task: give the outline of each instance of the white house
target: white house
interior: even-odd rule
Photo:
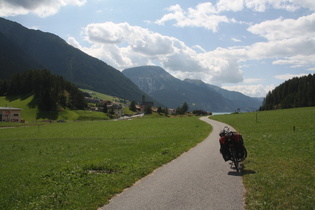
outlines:
[[[5,107],[0,107],[0,123],[1,121],[10,122],[21,122],[21,110],[23,110],[19,108]]]

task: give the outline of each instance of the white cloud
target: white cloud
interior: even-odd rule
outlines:
[[[248,28],[248,31],[252,33],[263,37],[270,41],[287,39],[297,37],[303,37],[306,35],[310,37],[314,37],[315,35],[315,13],[312,14],[307,16],[305,16],[301,17],[296,20],[294,19],[283,19],[281,18],[274,20],[265,21],[261,23],[253,25]]]
[[[242,82],[247,83],[255,83],[260,82],[263,80],[259,78],[247,78],[249,79],[244,79],[244,81]]]
[[[295,11],[300,8],[304,8],[308,9],[315,10],[315,1],[311,0],[244,0],[245,7],[246,7],[255,11],[262,12],[266,11],[266,10],[271,8],[278,9],[282,9],[291,12]]]
[[[248,58],[253,60],[255,59],[260,60],[258,59],[273,58],[282,58],[286,57],[288,59],[297,55],[305,61],[307,61],[310,55],[314,55],[315,39],[310,37],[305,36],[303,37],[299,37],[288,39],[274,41],[266,42],[259,42],[247,47],[246,46]]]
[[[273,64],[284,65],[291,65],[292,68],[307,67],[305,68],[312,69],[312,66],[315,66],[315,54],[311,54],[313,55],[299,55],[288,57],[282,58],[284,59],[279,59],[273,62]]]
[[[235,38],[230,39],[234,42],[243,42],[241,40],[236,38]]]
[[[229,21],[227,17],[221,15],[217,15],[217,9],[213,6],[211,2],[207,2],[199,4],[194,8],[188,8],[187,11],[183,10],[180,5],[174,5],[169,8],[170,13],[166,14],[160,19],[155,21],[156,24],[162,25],[166,22],[170,21],[174,21],[177,23],[173,24],[178,27],[202,27],[208,30],[212,30],[213,32],[217,32],[219,23],[228,23]]]
[[[5,17],[8,16],[24,15],[26,14],[33,13],[41,17],[45,17],[50,16],[55,14],[59,11],[61,7],[69,5],[81,6],[85,4],[88,0],[35,0],[37,1],[31,0],[1,0],[0,3],[0,14]]]
[[[298,2],[295,3],[294,4],[292,0],[245,0],[246,7],[251,9],[255,11],[262,12],[269,8],[282,9],[289,11],[294,11],[298,9],[299,7]]]
[[[271,91],[276,87],[273,85],[265,85],[260,84],[256,85],[244,85],[226,86],[222,86],[222,88],[232,91],[236,91],[244,94],[245,95],[253,97],[265,97],[269,91]]]
[[[306,74],[291,74],[287,73],[289,74],[276,75],[275,78],[278,79],[283,80],[287,80],[291,79],[295,77],[300,77],[308,75]]]
[[[112,22],[106,22],[104,23],[94,23],[86,26],[83,31],[84,38],[91,44],[91,47],[83,47],[72,37],[68,37],[68,43],[95,57],[103,60],[107,63],[119,69],[128,68],[134,66],[145,65],[155,63],[163,67],[174,74],[179,74],[185,78],[195,78],[199,74],[198,78],[213,84],[220,84],[226,82],[235,83],[243,80],[242,72],[238,63],[237,56],[231,58],[231,55],[235,55],[241,53],[238,51],[230,52],[221,48],[214,52],[205,52],[205,50],[195,45],[199,52],[187,46],[181,41],[173,37],[166,36],[156,33],[144,28],[136,26],[132,26],[127,23],[120,23],[116,24]]]
[[[255,35],[266,38],[266,42],[259,42],[246,46],[239,46],[227,48],[218,48],[212,51],[207,51],[198,45],[190,47],[177,38],[163,35],[138,26],[132,26],[127,23],[115,23],[111,22],[88,24],[83,31],[83,35],[87,41],[92,45],[88,48],[79,46],[75,40],[69,39],[69,43],[119,69],[129,68],[129,67],[152,64],[159,65],[164,68],[179,79],[191,78],[192,79],[200,79],[208,83],[217,85],[237,83],[243,82],[241,86],[224,86],[251,96],[265,96],[268,91],[275,87],[271,85],[263,85],[256,79],[244,79],[242,68],[246,65],[246,61],[255,60],[272,59],[274,65],[286,64],[292,67],[302,67],[310,69],[314,68],[315,63],[315,13],[296,19],[287,19],[281,18],[274,20],[264,21],[249,27],[248,31]],[[206,20],[210,20],[212,16],[219,17],[225,17],[217,15],[219,11],[241,11],[240,0],[237,5],[227,5],[226,1],[220,0],[216,6],[209,3],[200,4],[195,7],[184,10],[179,5],[175,5],[169,8],[170,12],[155,22],[161,25],[169,21],[175,21],[175,25],[179,27],[192,26],[206,28],[215,32],[220,21],[213,21],[217,24],[210,26]],[[282,4],[270,3],[269,1],[263,1],[265,5],[277,7],[289,8]],[[232,38],[235,42],[239,42],[240,40]],[[244,4],[251,1],[243,0]]]
[[[248,57],[250,59],[256,59],[273,58],[277,59],[272,64],[288,64],[294,67],[304,67],[308,68],[314,66],[315,62],[314,60],[315,56],[315,13],[310,15],[301,17],[295,20],[293,19],[279,19],[263,22],[252,26],[248,28],[248,31],[252,33],[263,37],[267,39],[267,42],[259,42],[247,47]]]
[[[95,44],[96,43],[104,45],[105,44],[114,44],[118,46],[121,44],[127,44],[130,48],[134,52],[142,54],[146,56],[153,56],[173,54],[176,48],[174,45],[179,42],[179,41],[174,38],[155,33],[144,28],[136,26],[131,26],[127,23],[120,23],[116,24],[112,22],[101,23],[89,24],[84,30],[84,34],[86,35],[86,39],[91,43]]]
[[[192,46],[192,48],[200,50],[202,52],[206,52],[206,50],[199,45],[196,45]]]
[[[232,0],[220,0],[217,4],[217,9],[219,12],[224,11],[232,11],[236,12],[238,11],[242,11],[244,6],[244,0],[236,0],[230,1]]]
[[[296,4],[301,6],[302,7],[310,9],[314,11],[315,9],[315,1],[313,0],[292,0],[292,2],[294,2]]]
[[[219,14],[222,12],[230,11],[235,12],[239,12],[246,8],[259,12],[263,12],[270,8],[277,9],[281,9],[286,10],[292,12],[298,9],[303,7],[308,9],[315,10],[315,1],[311,0],[232,0],[234,1],[226,0],[220,0],[215,4],[210,3],[212,2],[207,2],[198,4],[195,8],[191,8],[183,9],[179,4],[173,5],[168,8],[169,13],[166,14],[161,18],[155,21],[156,24],[163,25],[167,22],[171,21],[175,21],[174,26],[181,27],[201,27],[214,32],[218,32],[218,27],[220,23],[234,23],[239,22],[232,18],[230,19],[226,16]],[[285,34],[285,31],[281,33]]]
[[[73,37],[68,37],[68,41],[67,39],[68,44],[69,44],[76,48],[81,48],[81,47],[78,41]]]

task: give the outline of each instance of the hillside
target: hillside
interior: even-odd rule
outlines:
[[[306,107],[315,106],[315,74],[310,74],[307,76],[295,77],[281,84],[272,91],[268,93],[266,97],[260,110],[264,110],[283,109],[291,108]]]
[[[70,45],[65,41],[59,37],[53,34],[35,30],[28,29],[17,23],[0,18],[0,79],[8,78],[14,73],[32,69],[42,69],[42,67],[48,69],[54,73],[62,76],[82,88],[93,90],[110,95],[130,100],[141,101],[142,95],[146,94],[136,86],[119,71],[103,62],[86,54]],[[148,95],[148,100],[152,100]]]
[[[8,98],[16,98],[34,95],[33,100],[29,104],[30,107],[37,107],[41,111],[50,111],[48,112],[56,111],[67,108],[72,109],[87,109],[87,103],[85,102],[83,93],[72,83],[63,79],[61,76],[57,76],[52,74],[47,70],[30,70],[25,72],[13,75],[9,80],[0,80],[0,96],[5,96]]]
[[[17,73],[20,73],[26,70],[33,69],[43,69],[44,67],[38,63],[31,57],[25,53],[13,42],[7,38],[4,34],[0,33],[0,66],[0,79],[9,79],[10,76]]]
[[[186,79],[185,82],[189,82],[200,86],[204,88],[208,88],[215,91],[221,95],[227,100],[235,107],[238,107],[235,109],[240,109],[243,111],[253,111],[257,110],[260,105],[262,104],[262,100],[258,99],[260,98],[255,98],[247,96],[239,92],[235,91],[230,91],[211,84],[207,84],[199,80],[192,80]]]
[[[142,90],[152,97],[164,104],[170,108],[176,108],[186,102],[188,103],[190,110],[200,109],[215,112],[233,112],[239,109],[242,111],[250,111],[257,110],[261,104],[259,100],[248,97],[240,93],[224,90],[220,88],[206,84],[199,80],[186,80],[182,81],[174,77],[161,68],[156,66],[143,66],[123,70],[123,74],[129,78]]]

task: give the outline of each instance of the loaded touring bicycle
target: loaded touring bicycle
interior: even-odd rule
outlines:
[[[231,160],[232,161],[231,166],[231,168],[233,168],[233,164],[237,172],[240,172],[240,163],[246,159],[247,155],[247,151],[244,145],[244,142],[241,134],[234,131],[230,131],[229,127],[225,126],[223,130],[219,133],[220,137],[219,139],[220,145],[220,152],[222,155],[224,160],[227,161]]]

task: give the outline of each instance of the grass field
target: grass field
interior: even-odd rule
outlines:
[[[94,91],[86,89],[79,89],[84,92],[90,93],[92,97],[96,97],[102,100],[105,100],[117,102],[129,102],[120,98],[104,94]]]
[[[244,163],[245,168],[243,177],[243,181],[246,189],[246,209],[315,209],[315,106],[308,108],[303,108],[238,114],[215,116],[210,118],[226,122],[232,126],[243,135],[246,147],[248,151],[248,156]]]
[[[210,126],[195,117],[171,118],[145,118],[121,121],[99,121],[90,122],[86,121],[49,124],[0,129],[0,184],[1,188],[0,195],[0,209],[94,209],[105,204],[115,194],[130,186],[142,177],[148,174],[161,165],[168,162],[204,139],[210,132]]]
[[[25,122],[30,122],[48,120],[52,119],[53,120],[58,120],[60,119],[72,121],[75,120],[106,120],[110,118],[103,113],[101,112],[95,112],[79,110],[70,110],[68,109],[57,112],[50,112],[40,113],[37,108],[31,108],[27,105],[32,101],[33,97],[34,96],[32,96],[25,98],[17,98],[14,100],[9,100],[5,98],[7,97],[1,96],[0,97],[0,107],[8,107],[21,108],[22,110],[21,115],[21,119],[23,119],[27,121]]]

